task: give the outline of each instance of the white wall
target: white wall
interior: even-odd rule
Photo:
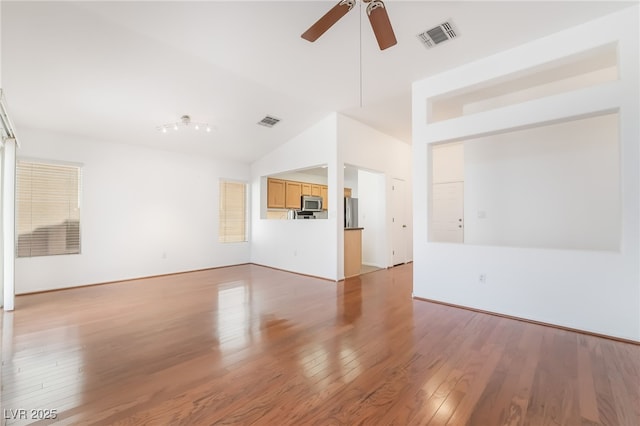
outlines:
[[[79,163],[83,164],[81,215],[81,255],[74,255],[20,258],[16,262],[16,293],[24,293],[207,268],[249,262],[249,243],[218,244],[218,181],[220,177],[249,181],[249,167],[243,164],[127,145],[88,141],[81,138],[30,129],[20,129],[21,147],[18,152],[18,158],[35,158]]]
[[[514,92],[509,93],[505,95],[465,104],[462,108],[462,114],[470,114],[485,111],[503,106],[519,103],[527,100],[536,99],[562,92],[566,92],[583,88],[606,82],[618,80],[618,71],[617,66],[609,67],[566,78]]]
[[[359,171],[357,168],[347,165],[344,169],[344,188],[351,188],[352,192],[350,193],[352,198],[359,198],[359,190],[358,186],[359,182]]]
[[[344,279],[343,191],[345,179],[344,164],[364,169],[381,171],[385,177],[383,196],[389,193],[393,176],[410,182],[410,146],[347,117],[334,113],[251,165],[253,204],[261,207],[252,211],[252,239],[251,260],[255,263],[285,270],[337,280]],[[259,219],[266,214],[266,189],[263,183],[265,176],[322,165],[327,164],[329,199],[328,220],[277,220]],[[385,255],[382,267],[391,266],[390,229],[386,222],[391,207],[385,204],[379,209],[384,213],[385,223],[382,239]]]
[[[4,244],[0,242],[0,307],[4,307]],[[0,212],[4,211],[3,210],[3,198],[2,194],[3,182],[2,178],[4,174],[3,170],[4,162],[4,148],[0,153]],[[2,225],[5,219],[0,213],[0,229],[2,229]],[[3,241],[3,236],[0,232],[0,241]]]
[[[476,244],[586,250],[619,250],[621,228],[618,133],[618,114],[600,116],[466,141],[464,145],[464,173],[465,177],[464,210],[464,242],[470,244]]]
[[[413,87],[414,235],[414,292],[416,296],[632,340],[640,341],[640,152],[638,62],[638,6],[634,5],[619,12],[415,83]],[[427,146],[431,143],[460,140],[609,113],[619,109],[621,218],[621,243],[619,252],[521,248],[460,244],[428,243],[428,227],[425,215],[428,205],[430,162]],[[558,94],[436,123],[427,123],[429,99],[472,88],[485,81],[507,79],[511,75],[609,43],[618,43],[619,80]],[[479,283],[479,274],[486,274],[486,284]]]
[[[4,267],[3,263],[4,259],[4,249],[3,244],[0,244],[0,307],[4,306],[4,281],[3,277],[4,273]],[[0,0],[0,89],[3,88],[2,83],[2,56],[1,52],[2,40],[2,5]],[[4,149],[0,155],[0,177],[3,176],[2,167],[4,163]],[[2,191],[0,191],[0,213],[2,210]],[[5,219],[0,216],[0,229],[2,228],[2,224]],[[3,184],[1,177],[0,179],[0,188],[4,187]],[[0,235],[0,241],[2,241],[2,235]],[[1,338],[0,343],[1,345]]]
[[[378,173],[374,173],[362,170],[358,170],[358,186],[360,195],[358,196],[359,221],[358,225],[364,228],[362,235],[362,263],[368,265],[384,268],[387,267],[387,251],[385,246],[386,230],[386,220],[385,209],[380,207],[386,205],[385,189],[386,187],[384,174]]]
[[[321,121],[251,165],[252,185],[252,223],[251,262],[258,264],[334,280],[341,278],[337,276],[338,264],[337,248],[338,244],[338,221],[342,219],[338,207],[338,187],[342,188],[342,168],[338,176],[336,165],[336,113],[328,116]],[[261,185],[265,176],[322,165],[327,164],[327,179],[329,203],[328,220],[277,220],[261,219],[261,210],[265,210],[263,217],[266,217],[266,185]],[[344,194],[340,191],[340,201]]]
[[[300,172],[290,172],[279,174],[275,176],[270,176],[280,179],[310,183],[323,185],[327,185],[327,175],[322,176],[317,174],[309,174],[302,171]],[[324,169],[326,173],[326,169]]]
[[[401,141],[343,115],[338,115],[338,139],[340,152],[339,157],[341,162],[361,169],[383,173],[385,182],[385,190],[382,196],[385,201],[382,207],[385,226],[385,234],[379,242],[386,252],[383,267],[389,267],[393,265],[393,257],[391,244],[392,238],[391,214],[393,210],[391,204],[385,200],[391,200],[391,193],[392,179],[396,178],[405,181],[406,191],[406,210],[410,216],[412,211],[411,195],[412,187],[411,164],[411,146]],[[413,260],[412,245],[412,217],[407,218],[408,228],[405,233],[410,240],[406,244],[410,249],[407,255],[407,261]],[[360,194],[363,189],[359,188]],[[367,232],[365,228],[363,235]]]

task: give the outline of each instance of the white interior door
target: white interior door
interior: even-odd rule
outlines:
[[[441,242],[446,242],[463,243],[464,239],[464,225],[463,221],[464,201],[464,182],[453,182],[451,183],[442,183],[433,185],[432,204],[432,219],[431,223],[432,227],[432,241]]]
[[[394,178],[392,181],[392,194],[391,192],[392,214],[391,222],[392,230],[392,261],[393,265],[404,264],[407,260],[407,230],[405,196],[406,189],[404,180]]]

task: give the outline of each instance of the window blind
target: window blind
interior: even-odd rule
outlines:
[[[219,187],[220,198],[219,203],[219,242],[227,243],[232,242],[242,242],[247,241],[247,213],[246,209],[247,187],[246,183],[223,180],[220,180]]]
[[[28,257],[80,253],[80,203],[81,169],[75,166],[25,161],[19,160],[16,165],[16,220],[17,236],[16,253],[17,257]]]

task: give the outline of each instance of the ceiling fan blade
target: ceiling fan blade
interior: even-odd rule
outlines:
[[[374,0],[369,3],[366,10],[374,33],[378,42],[380,50],[384,50],[398,43],[397,41],[384,4],[381,0]]]
[[[316,40],[348,12],[355,6],[355,0],[342,0],[330,10],[301,35],[302,38],[312,42]]]

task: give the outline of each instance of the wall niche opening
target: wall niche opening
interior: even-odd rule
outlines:
[[[618,43],[610,43],[605,45],[585,51],[504,77],[483,82],[474,86],[466,87],[462,92],[458,91],[431,98],[429,103],[427,123],[433,123],[501,108],[532,100],[595,86],[619,79],[618,64]]]
[[[431,169],[429,203],[429,241],[501,246],[585,250],[619,251],[621,235],[621,200],[620,177],[619,113],[610,113],[597,116],[445,144],[434,144],[431,148]]]

